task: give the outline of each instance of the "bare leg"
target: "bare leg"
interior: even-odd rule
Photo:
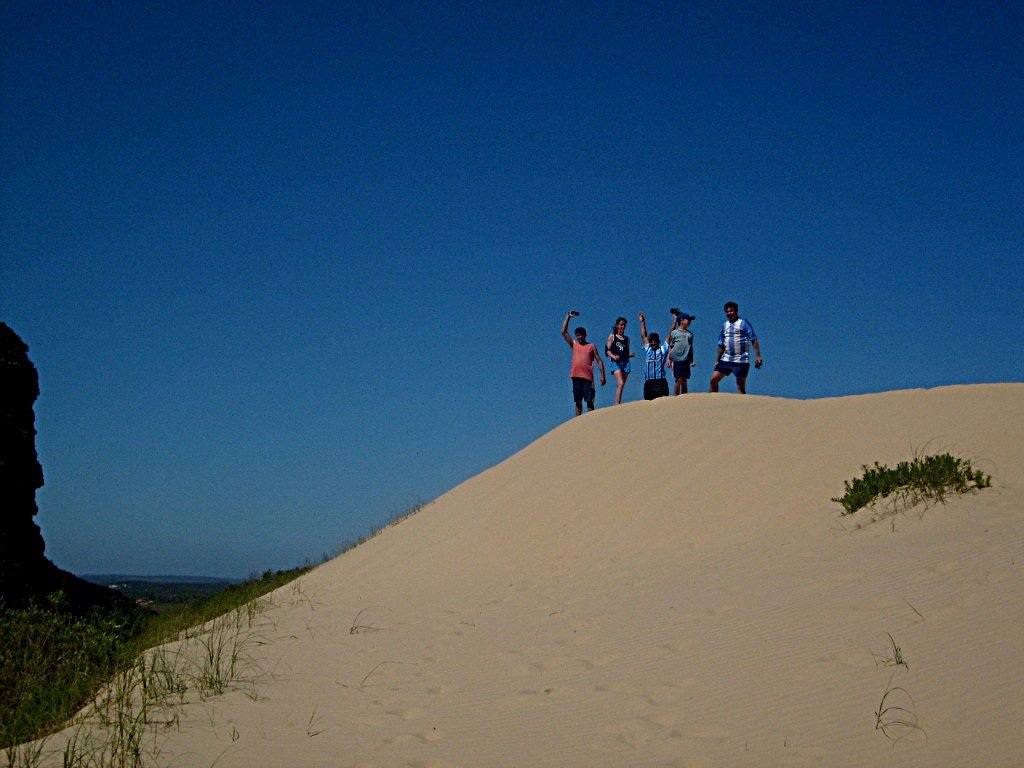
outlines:
[[[684,378],[677,379],[676,394],[684,394],[688,393],[688,380]]]
[[[724,374],[718,371],[714,371],[711,378],[710,385],[710,392],[719,392],[719,382],[724,378]]]
[[[615,405],[621,404],[621,401],[624,388],[628,375],[620,370],[615,370],[613,374],[617,382],[617,386],[615,398]]]
[[[746,391],[745,387],[746,377],[737,376],[736,379],[737,387],[739,394],[746,394]]]

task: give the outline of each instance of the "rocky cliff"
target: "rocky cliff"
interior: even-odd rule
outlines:
[[[34,403],[40,395],[38,373],[28,355],[28,346],[7,324],[0,322],[0,598],[6,607],[20,607],[33,600],[41,601],[55,592],[63,592],[68,605],[75,611],[84,611],[95,605],[127,607],[128,603],[115,592],[86,582],[58,568],[45,557],[45,544],[34,518],[38,511],[35,494],[44,484],[43,472],[36,452]]]

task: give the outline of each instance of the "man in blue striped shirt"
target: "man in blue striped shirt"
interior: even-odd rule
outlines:
[[[723,306],[727,319],[719,335],[716,362],[710,383],[710,392],[719,392],[719,382],[725,377],[735,373],[738,392],[746,395],[745,385],[750,366],[749,351],[752,346],[755,353],[755,368],[760,369],[763,363],[758,340],[754,328],[745,320],[738,317],[738,303],[729,301]]]

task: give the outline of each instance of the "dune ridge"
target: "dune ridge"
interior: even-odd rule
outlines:
[[[258,676],[248,688],[186,706],[178,727],[161,735],[161,759],[175,765],[444,767],[513,766],[1007,766],[1024,764],[1024,696],[1024,384],[989,384],[902,391],[810,401],[700,394],[607,408],[567,422],[515,455],[453,489],[409,518],[274,594],[272,607],[259,617]],[[949,450],[994,476],[993,488],[890,517],[869,510],[844,518],[831,498],[866,464]],[[878,710],[909,712],[918,727],[879,728]],[[889,658],[898,646],[904,665]]]

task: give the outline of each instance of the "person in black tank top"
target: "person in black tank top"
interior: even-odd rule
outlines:
[[[617,383],[617,388],[615,398],[615,404],[620,404],[625,384],[630,372],[630,358],[634,355],[630,352],[629,337],[625,333],[627,322],[625,317],[618,317],[606,342],[606,354],[612,364],[611,368]]]

